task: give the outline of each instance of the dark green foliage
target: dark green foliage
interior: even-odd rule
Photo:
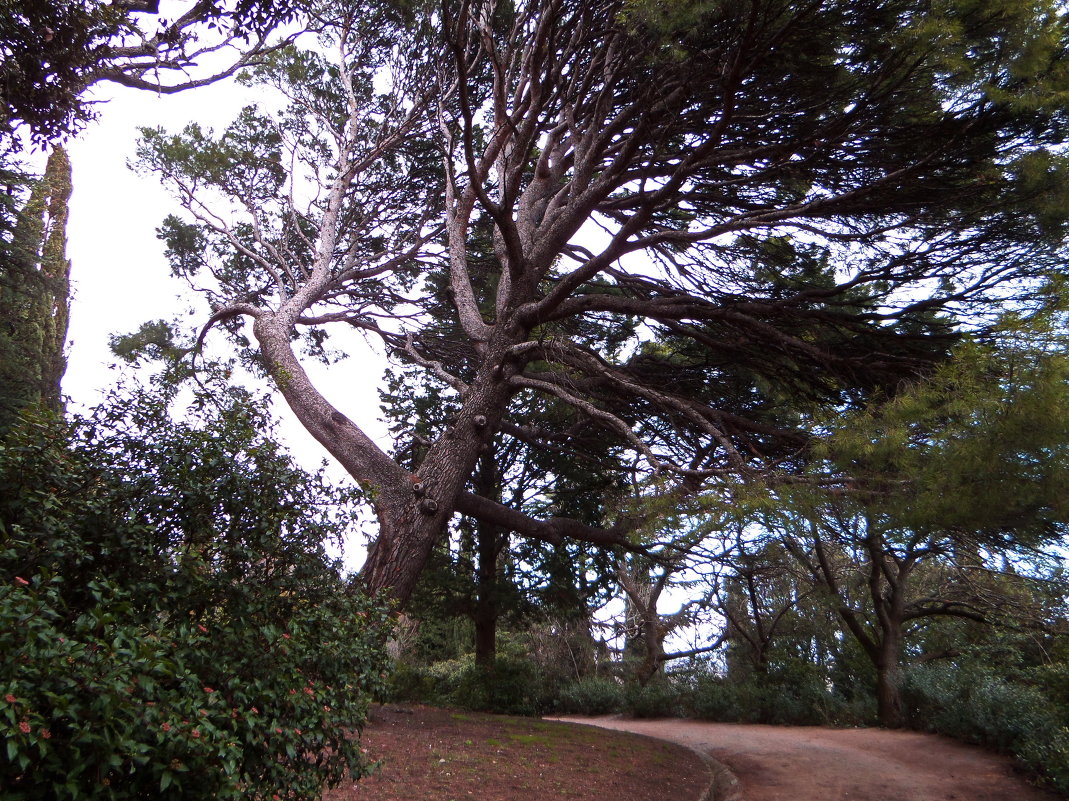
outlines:
[[[236,3],[206,0],[164,6],[170,18],[159,17],[159,0],[0,0],[0,146],[19,147],[19,141],[12,133],[23,127],[37,144],[61,139],[76,132],[96,115],[91,104],[84,102],[84,92],[97,81],[106,80],[140,88],[161,88],[168,92],[177,90],[159,77],[179,70],[190,87],[213,81],[228,72],[192,80],[188,68],[196,65],[196,55],[205,38],[226,39],[252,50],[259,49],[258,41],[279,24],[294,20],[309,4],[301,2],[270,0],[240,0]]]
[[[144,362],[161,362],[176,369],[180,366],[176,362],[189,351],[178,346],[175,341],[175,325],[163,320],[144,322],[137,331],[124,335],[112,335],[109,342],[110,348],[113,354],[129,364],[138,364]]]
[[[1013,754],[1030,769],[1046,777],[1061,793],[1069,792],[1069,705],[1052,703],[1042,684],[1006,677],[1004,667],[987,661],[981,653],[970,659],[959,660],[952,664],[925,665],[912,668],[905,673],[903,696],[914,726]]]
[[[813,666],[799,661],[767,674],[752,674],[740,682],[710,674],[696,676],[685,698],[688,713],[696,718],[725,722],[759,723],[783,725],[852,725],[872,721],[874,713],[873,703],[851,703],[829,687],[819,671]]]
[[[39,403],[55,412],[61,411],[60,380],[66,368],[64,347],[67,329],[70,263],[66,257],[66,226],[71,185],[71,172],[68,158],[62,148],[56,148],[49,157],[44,177],[31,183],[27,200],[12,216],[10,240],[0,232],[0,433],[9,428],[21,408]]]
[[[492,666],[476,664],[473,654],[422,666],[402,662],[391,678],[389,696],[394,701],[428,703],[493,713],[519,715],[538,715],[556,709],[554,688],[547,678],[526,655],[514,651],[497,656]]]
[[[456,686],[450,694],[449,698],[462,707],[475,710],[517,715],[538,715],[549,709],[549,701],[536,666],[521,656],[497,656],[492,666],[472,664],[464,666],[456,677]]]
[[[192,423],[171,420],[166,401],[141,392],[106,404],[93,419],[70,424],[27,418],[0,447],[0,668],[0,725],[7,747],[0,754],[0,785],[9,799],[112,798],[314,798],[348,773],[357,778],[367,768],[353,734],[363,725],[370,697],[384,686],[387,613],[350,591],[322,547],[344,529],[349,498],[330,491],[319,477],[300,472],[269,438],[264,408],[252,398],[234,396],[223,410],[200,405]]]
[[[865,412],[845,419],[827,446],[834,460],[866,490],[865,503],[882,525],[899,529],[893,537],[965,535],[994,548],[1043,546],[1062,538],[1069,516],[1069,368],[1064,342],[1057,330],[1065,322],[1056,316],[1045,315],[1027,322],[1010,316],[1004,323],[1007,342],[1003,348],[984,347],[968,341],[954,353],[955,358],[927,381],[916,383],[886,403],[874,403]]]
[[[904,695],[915,724],[921,727],[1006,751],[1018,751],[1027,738],[1036,735],[1048,739],[1056,732],[1059,724],[1053,708],[1039,689],[1006,678],[1001,667],[997,670],[974,661],[953,664],[915,666],[906,672]]]
[[[624,689],[622,684],[611,677],[595,676],[585,676],[567,684],[561,688],[557,698],[557,711],[567,714],[602,715],[623,711],[624,706]]]
[[[626,686],[624,693],[624,708],[629,714],[639,718],[669,717],[679,715],[681,710],[681,694],[679,689],[671,679],[664,677],[658,677],[644,685],[633,683]]]
[[[126,14],[117,3],[104,3],[97,0],[0,0],[0,137],[18,123],[25,123],[39,140],[49,140],[73,132],[91,116],[91,110],[79,100],[95,69],[108,57],[108,44],[126,22]]]
[[[425,667],[406,662],[398,662],[390,674],[385,697],[392,702],[405,703],[433,703],[436,699],[436,680]]]

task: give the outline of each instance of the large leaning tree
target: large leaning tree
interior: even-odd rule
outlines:
[[[306,428],[369,493],[380,528],[361,575],[367,586],[404,601],[448,519],[458,512],[526,536],[555,542],[567,537],[631,548],[627,516],[594,526],[561,516],[532,516],[472,490],[472,471],[493,438],[516,438],[535,448],[583,451],[584,441],[612,442],[627,476],[659,473],[667,492],[694,492],[722,481],[792,474],[805,460],[814,408],[843,408],[894,388],[943,359],[963,330],[982,333],[989,304],[1027,303],[1057,268],[1064,222],[1066,31],[1059,4],[1042,0],[726,0],[659,2],[648,0],[448,0],[399,4],[330,2],[311,15],[321,46],[284,51],[247,77],[281,92],[285,110],[247,108],[218,136],[193,124],[177,135],[146,130],[139,163],[171,185],[184,210],[161,228],[174,271],[205,292],[213,307],[201,336],[220,326],[269,377]],[[412,464],[401,466],[311,381],[299,354],[321,352],[330,327],[357,329],[396,359],[421,368],[451,389],[457,411]],[[566,411],[533,426],[519,413],[541,396]],[[447,336],[428,310],[441,307],[443,284],[454,333]]]

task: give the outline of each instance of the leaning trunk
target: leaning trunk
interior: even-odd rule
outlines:
[[[429,513],[422,511],[417,500],[414,504],[411,492],[384,492],[375,502],[379,526],[378,535],[369,549],[367,559],[359,575],[361,586],[369,593],[394,602],[401,608],[406,604],[445,524],[441,512]]]
[[[507,384],[511,369],[501,369],[509,343],[503,340],[487,350],[481,368],[466,393],[466,402],[455,417],[452,425],[432,446],[414,474],[404,470],[316,389],[293,352],[290,337],[293,322],[282,314],[264,314],[257,318],[253,329],[269,371],[285,400],[303,425],[361,485],[374,491],[379,532],[360,574],[360,583],[367,591],[404,607],[413,592],[418,578],[454,510],[482,450],[494,432],[511,393]]]
[[[466,392],[465,402],[454,418],[451,427],[430,447],[424,460],[407,480],[380,488],[381,496],[375,505],[381,530],[361,572],[361,579],[367,589],[374,594],[384,594],[403,606],[411,595],[418,577],[454,511],[480,456],[496,429],[511,394],[507,384],[509,371],[501,368],[509,342],[502,341],[489,348],[483,359],[483,365]]]

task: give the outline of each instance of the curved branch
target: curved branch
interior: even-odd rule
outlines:
[[[192,356],[191,361],[195,363],[196,357],[201,351],[206,337],[210,330],[216,325],[227,320],[242,316],[258,317],[263,313],[261,309],[250,304],[239,304],[230,305],[215,312],[201,328],[191,350]]]
[[[575,540],[603,547],[617,547],[630,552],[649,556],[648,548],[631,540],[629,534],[637,527],[632,523],[618,524],[608,528],[592,527],[570,518],[556,517],[545,520],[538,520],[520,512],[472,493],[462,493],[457,499],[456,510],[461,513],[514,532],[520,535],[555,545],[563,544],[565,540]]]

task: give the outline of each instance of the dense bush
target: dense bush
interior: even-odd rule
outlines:
[[[624,688],[618,681],[612,678],[599,676],[587,676],[566,684],[561,688],[557,701],[557,710],[565,714],[602,715],[623,711],[624,706]]]
[[[491,668],[473,664],[465,666],[457,675],[457,685],[448,698],[453,704],[469,709],[516,715],[538,715],[545,711],[549,704],[536,668],[528,661],[507,657],[498,657]]]
[[[731,679],[710,673],[695,676],[685,698],[688,714],[698,718],[716,721],[792,725],[854,724],[870,720],[874,711],[870,706],[849,703],[825,684],[816,671],[808,671],[801,665],[789,670],[774,670],[766,674],[754,673],[743,679]]]
[[[1062,793],[1069,792],[1069,717],[1064,707],[1052,702],[1046,692],[1021,680],[1013,681],[995,673],[993,669],[977,662],[967,661],[961,664],[916,666],[906,671],[903,684],[903,700],[912,725],[1015,754],[1027,767],[1048,778]]]
[[[681,711],[681,690],[671,677],[656,677],[645,685],[634,683],[626,685],[624,693],[624,708],[627,713],[635,717],[642,718],[668,717],[679,715]]]
[[[396,667],[390,681],[388,696],[393,701],[428,703],[494,713],[520,715],[537,715],[551,710],[554,706],[551,689],[546,686],[537,668],[531,661],[506,654],[498,656],[492,667],[476,665],[472,654],[467,654],[457,659],[441,661],[424,667],[402,662]]]
[[[404,661],[398,661],[390,672],[386,687],[385,696],[387,701],[398,703],[434,703],[440,700],[437,696],[437,683],[435,677],[426,666],[419,665]]]
[[[312,799],[351,771],[355,778],[365,767],[358,742],[350,735],[364,723],[369,698],[385,679],[386,611],[350,592],[323,549],[324,539],[338,533],[343,519],[327,513],[348,499],[331,496],[320,480],[295,468],[264,433],[264,412],[244,397],[221,411],[202,410],[198,425],[172,421],[165,400],[141,394],[106,407],[95,419],[70,426],[42,419],[25,421],[0,447],[0,726],[6,745],[0,755],[0,782],[6,799],[146,798]]]

